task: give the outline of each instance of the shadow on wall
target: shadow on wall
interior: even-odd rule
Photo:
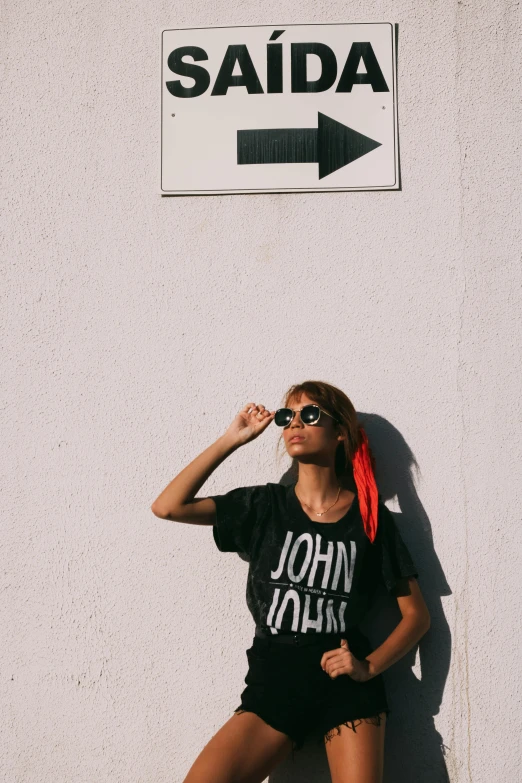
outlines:
[[[384,501],[397,498],[402,513],[394,515],[398,527],[419,569],[419,583],[431,614],[431,628],[414,649],[384,673],[390,710],[386,732],[384,783],[448,783],[449,778],[444,757],[445,749],[442,738],[435,728],[434,716],[438,714],[449,669],[451,650],[450,630],[443,612],[441,597],[452,594],[433,546],[431,526],[416,492],[414,477],[420,471],[414,455],[397,429],[383,418],[373,414],[358,413],[358,419],[365,429],[376,461],[376,479],[379,491]],[[311,741],[292,757],[288,756],[270,775],[268,783],[331,783],[325,749]],[[399,621],[401,616],[395,600],[382,593],[361,628],[375,647],[382,643]],[[286,484],[296,480],[296,464],[284,476],[280,483]]]

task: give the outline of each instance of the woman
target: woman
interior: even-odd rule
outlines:
[[[378,494],[374,476],[374,462],[364,430],[359,424],[353,404],[342,391],[324,382],[310,381],[290,387],[285,397],[285,407],[273,412],[252,402],[244,406],[225,433],[178,474],[151,507],[155,516],[180,522],[211,525],[218,550],[245,554],[250,562],[247,585],[247,603],[256,623],[252,646],[246,651],[249,665],[239,707],[202,750],[183,783],[261,783],[289,752],[299,749],[309,736],[325,742],[332,783],[378,783],[382,782],[384,735],[388,706],[381,673],[408,652],[430,627],[430,617],[416,579],[417,570],[389,511]],[[281,429],[287,452],[298,464],[298,480],[288,486],[272,483],[236,488],[225,494],[201,498],[194,497],[213,471],[236,449],[258,437],[274,421]],[[375,651],[358,627],[370,606],[379,583],[395,596],[403,619]]]

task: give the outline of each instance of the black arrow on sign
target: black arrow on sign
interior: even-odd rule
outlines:
[[[319,180],[380,146],[380,143],[352,129],[318,111],[318,128],[257,129],[237,131],[237,161],[238,165],[273,163],[306,163],[319,162]]]

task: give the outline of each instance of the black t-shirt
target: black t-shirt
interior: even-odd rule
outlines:
[[[286,486],[274,483],[236,488],[224,494],[211,496],[216,504],[216,522],[213,528],[214,539],[219,551],[242,553],[249,558],[249,567],[246,591],[247,605],[257,625],[270,633],[337,633],[359,624],[370,607],[377,586],[382,583],[391,594],[401,578],[418,575],[414,562],[397,528],[392,514],[379,496],[377,536],[372,544],[364,531],[357,493],[347,513],[335,523],[313,522],[304,511],[294,489],[295,483]]]

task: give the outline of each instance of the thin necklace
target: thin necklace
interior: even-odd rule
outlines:
[[[319,512],[315,511],[312,507],[299,497],[299,495],[297,492],[296,487],[295,485],[294,489],[299,500],[306,506],[315,514],[319,516],[321,516],[325,514],[337,503],[341,489],[341,485],[339,487],[336,499],[333,504],[324,511],[323,512]]]

